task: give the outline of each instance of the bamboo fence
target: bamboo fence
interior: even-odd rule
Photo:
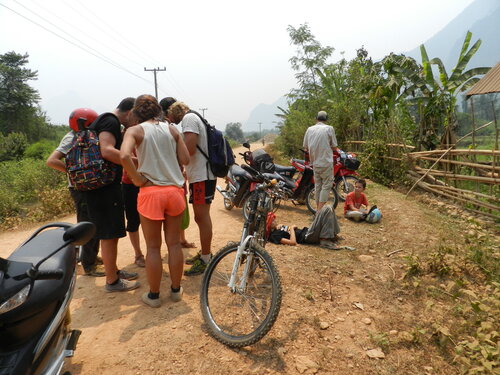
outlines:
[[[495,219],[500,220],[500,150],[459,149],[451,148],[438,150],[413,152],[413,147],[402,144],[387,144],[389,152],[383,158],[395,162],[409,161],[410,166],[407,175],[410,180],[414,181],[414,185],[430,193],[455,201],[469,211]],[[358,149],[366,143],[363,141],[349,141],[344,144],[352,145],[362,154]]]

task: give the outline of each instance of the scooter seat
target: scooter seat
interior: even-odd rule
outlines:
[[[284,166],[276,164],[275,165],[275,171],[281,175],[284,175],[291,178],[295,174],[296,170],[295,167],[291,166]]]
[[[32,316],[54,302],[61,301],[67,292],[72,278],[76,262],[76,251],[74,245],[68,245],[42,263],[39,269],[41,271],[55,270],[60,269],[64,271],[64,276],[59,280],[36,280],[33,285],[30,295],[24,304],[6,314],[15,313],[15,320],[20,320],[27,317]],[[64,244],[63,238],[64,230],[61,228],[43,231],[30,241],[16,249],[8,258],[9,261],[28,262],[34,265]]]
[[[242,176],[248,179],[252,178],[251,177],[250,173],[246,171],[241,167],[238,165],[234,164],[230,167],[230,171],[233,176]]]
[[[305,160],[303,159],[298,159],[292,158],[292,162],[299,163],[297,164],[305,165]]]

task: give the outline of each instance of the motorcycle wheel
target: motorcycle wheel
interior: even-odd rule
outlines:
[[[305,194],[306,200],[306,204],[308,208],[311,213],[315,214],[317,210],[317,205],[315,197],[315,186],[313,185],[308,188]],[[332,187],[327,201],[326,204],[331,204],[333,209],[337,207],[339,199],[337,192],[334,187]]]
[[[336,181],[336,190],[338,194],[340,201],[344,202],[346,198],[347,194],[354,191],[355,185],[359,178],[353,175],[347,175],[349,176],[339,177]]]
[[[226,198],[224,198],[224,208],[227,210],[231,210],[234,206],[234,205],[230,199]],[[225,188],[226,193],[230,189],[229,184],[226,184],[226,190]]]

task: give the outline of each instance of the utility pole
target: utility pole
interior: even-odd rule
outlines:
[[[262,138],[262,133],[261,128],[262,122],[258,122],[259,126],[259,130],[260,138]]]
[[[155,95],[156,99],[158,99],[158,95],[157,80],[157,74],[156,76],[157,71],[166,71],[166,67],[165,67],[162,69],[159,68],[147,69],[145,66],[144,71],[152,71],[154,74],[154,79],[155,91]]]
[[[199,108],[200,111],[202,111],[202,117],[204,118],[205,117],[204,114],[207,109],[208,111],[208,108]]]

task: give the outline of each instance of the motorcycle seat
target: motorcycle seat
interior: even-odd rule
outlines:
[[[251,177],[251,175],[241,167],[239,165],[235,164],[233,164],[230,168],[230,170],[234,177],[235,176],[242,176],[248,179],[252,178]]]
[[[76,262],[76,252],[74,246],[68,245],[42,263],[39,270],[44,271],[60,269],[64,271],[64,276],[59,280],[36,280],[29,297],[23,305],[11,311],[16,315],[16,321],[33,315],[42,310],[47,306],[55,302],[62,300],[67,292],[72,278]],[[44,231],[39,234],[29,242],[17,248],[8,258],[9,261],[28,262],[34,265],[64,244],[63,238],[64,230],[58,228]]]
[[[286,175],[287,176],[292,177],[293,175],[296,171],[295,167],[291,166],[284,166],[276,164],[275,165],[275,169],[277,173]]]
[[[300,159],[292,158],[292,162],[299,163],[297,164],[305,165],[305,161],[304,159]]]

